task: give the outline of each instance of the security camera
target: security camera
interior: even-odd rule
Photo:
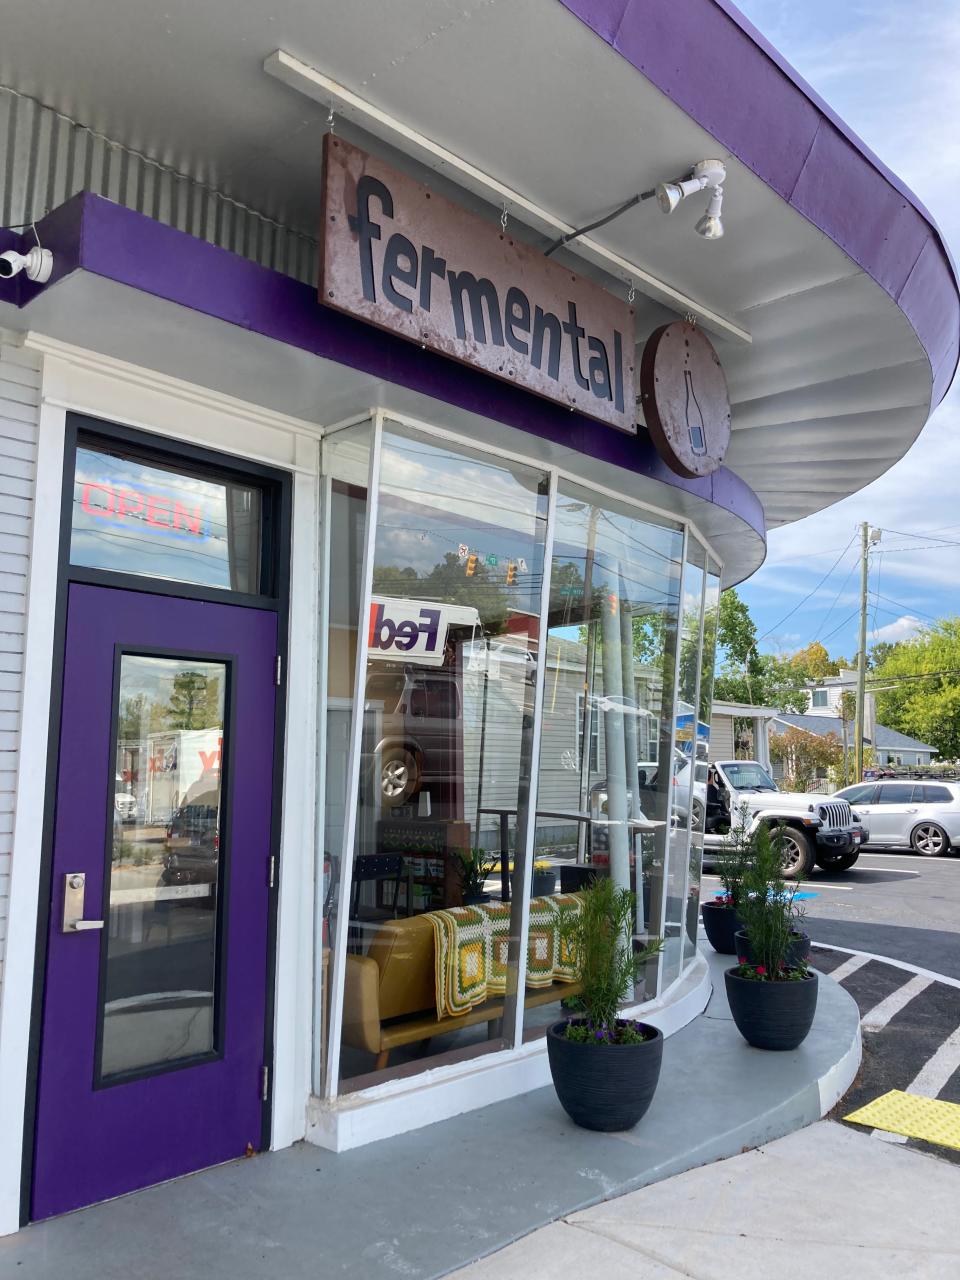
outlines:
[[[49,250],[34,245],[24,256],[12,250],[0,254],[0,279],[10,279],[24,270],[30,280],[42,284],[49,280],[53,264],[53,253]]]

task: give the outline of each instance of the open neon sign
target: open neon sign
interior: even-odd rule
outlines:
[[[191,540],[204,541],[209,535],[209,521],[204,517],[202,505],[184,504],[178,499],[158,493],[149,493],[100,482],[83,482],[80,486],[82,511],[87,515],[116,526],[129,528],[135,525],[138,529]]]

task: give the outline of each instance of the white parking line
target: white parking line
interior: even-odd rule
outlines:
[[[852,955],[849,959],[830,972],[828,976],[838,982],[842,981],[867,963],[871,957],[864,955]]]
[[[847,892],[852,892],[856,886],[848,885],[839,885],[831,882],[813,881],[806,880],[802,882],[799,892],[802,893],[806,890],[813,892],[818,892],[822,889],[826,889]],[[719,877],[713,875],[709,873],[703,873],[701,878],[705,881],[708,880],[719,881]]]
[[[939,1046],[904,1092],[925,1097],[936,1098],[960,1065],[960,1026]],[[890,1143],[906,1144],[908,1140],[907,1136],[874,1129],[870,1135]]]
[[[928,977],[932,980],[955,988],[960,989],[960,979],[886,956],[828,943],[814,939],[813,946],[817,948],[839,952],[863,958],[863,962],[872,959],[890,966],[912,973]],[[839,969],[832,971],[831,976],[835,976]]]
[[[882,1030],[901,1009],[930,985],[933,979],[925,975],[916,975],[872,1008],[861,1019],[862,1031],[877,1032]]]
[[[958,1027],[939,1047],[907,1088],[907,1092],[927,1097],[937,1097],[960,1065],[960,1027]]]
[[[925,863],[936,863],[940,865],[960,865],[960,859],[949,857],[930,858],[922,855],[896,851],[887,852],[878,850],[863,849],[860,856],[876,858],[882,862],[894,858]]]
[[[881,868],[875,868],[884,870],[888,874],[898,874],[918,878],[922,875],[919,871],[909,870],[890,867],[885,867]]]

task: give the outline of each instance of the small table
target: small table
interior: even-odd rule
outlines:
[[[518,814],[517,808],[481,807],[477,814],[486,814],[499,817],[501,897],[504,902],[510,901],[509,850],[509,818]],[[594,818],[589,812],[573,810],[539,809],[535,811],[535,818],[552,818],[579,823],[596,823],[600,825],[616,825],[612,820]],[[665,822],[638,818],[627,820],[627,824],[632,830],[633,835],[653,831],[659,827],[666,826]]]

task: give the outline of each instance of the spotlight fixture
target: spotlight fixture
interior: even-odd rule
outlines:
[[[714,240],[721,238],[724,232],[721,217],[723,190],[722,185],[713,187],[711,198],[706,211],[697,222],[695,228],[696,232],[705,239]]]
[[[31,248],[26,254],[22,255],[12,249],[0,254],[0,279],[10,279],[24,270],[30,280],[42,284],[49,280],[53,264],[53,252],[38,245]]]
[[[716,239],[722,237],[723,229],[720,217],[722,202],[722,184],[726,176],[725,165],[720,159],[698,161],[687,177],[673,182],[660,183],[655,189],[657,200],[664,213],[672,213],[682,200],[707,188],[712,188],[712,194],[707,211],[697,224],[696,231],[706,239]]]

